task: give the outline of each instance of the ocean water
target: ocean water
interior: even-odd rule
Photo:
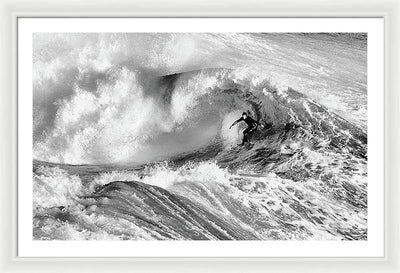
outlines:
[[[33,235],[35,240],[367,240],[367,35],[360,33],[266,34],[227,33],[79,34],[35,33],[33,47],[33,134]],[[244,124],[228,128],[244,111],[248,111],[252,117],[264,124],[253,136],[253,147],[239,147]]]

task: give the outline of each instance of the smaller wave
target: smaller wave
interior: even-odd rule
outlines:
[[[39,167],[35,169],[37,180],[34,186],[48,191],[35,196],[34,221],[34,238],[45,240],[98,240],[209,239],[257,239],[270,240],[341,239],[351,240],[366,239],[366,182],[364,174],[342,171],[343,166],[337,166],[337,169],[325,167],[338,164],[330,155],[324,155],[294,145],[289,149],[294,149],[301,158],[294,156],[286,163],[276,167],[275,172],[260,174],[248,166],[234,171],[222,167],[211,161],[186,163],[178,167],[166,162],[150,165],[137,170],[118,170],[110,171],[100,168],[87,179],[88,174],[93,166],[77,166],[76,175],[69,174],[63,167]],[[48,199],[51,187],[63,189],[68,183],[73,183],[75,191],[61,191],[54,199]],[[318,176],[311,176],[298,170],[306,170]],[[61,186],[56,184],[62,180]]]
[[[170,166],[171,163],[165,161],[146,166],[139,171],[120,170],[110,171],[103,170],[97,174],[90,174],[90,181],[85,181],[85,173],[77,171],[77,174],[72,175],[66,170],[61,167],[38,166],[35,170],[33,176],[33,202],[35,207],[47,208],[64,206],[65,207],[77,205],[81,197],[92,193],[113,181],[139,181],[146,184],[156,186],[167,189],[177,183],[194,181],[200,183],[214,183],[229,184],[230,172],[218,166],[216,162],[209,161],[203,162],[189,162],[177,168]]]
[[[80,196],[73,196],[69,192],[66,196],[77,203],[67,202],[59,203],[52,207],[44,207],[38,206],[34,211],[34,239],[89,240],[106,240],[175,239],[221,239],[225,240],[238,239],[257,239],[252,229],[245,224],[238,225],[236,221],[219,212],[203,206],[195,201],[153,185],[165,180],[162,186],[170,188],[175,184],[192,182],[208,184],[206,188],[219,183],[229,183],[228,173],[213,163],[181,166],[178,170],[172,171],[166,166],[155,166],[145,170],[140,174],[134,174],[130,172],[115,172],[103,173],[94,178],[92,182],[86,185],[86,189],[75,192]],[[68,174],[57,168],[47,168],[45,175],[49,175],[48,179],[58,179]],[[143,182],[135,181],[130,179],[139,176]],[[115,181],[116,178],[129,181]],[[95,190],[89,194],[88,189]],[[43,172],[39,167],[38,172]]]

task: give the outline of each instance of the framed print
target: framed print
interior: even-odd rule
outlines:
[[[171,9],[160,6],[128,4],[121,0],[119,8],[126,8],[124,13],[117,13],[114,6],[105,12],[106,6],[71,8],[60,3],[42,12],[22,12],[33,8],[28,4],[4,5],[4,36],[11,42],[2,49],[4,83],[1,102],[5,113],[1,118],[5,145],[3,172],[6,183],[2,196],[4,219],[13,219],[3,224],[4,244],[11,246],[2,256],[1,264],[6,272],[93,270],[97,272],[121,271],[170,272],[183,271],[204,272],[206,266],[213,272],[276,272],[321,271],[328,267],[336,272],[395,272],[400,268],[394,258],[398,253],[397,178],[398,147],[396,118],[399,99],[395,91],[398,69],[397,36],[391,32],[398,29],[394,14],[399,12],[397,1],[390,1],[378,11],[373,1],[357,12],[358,3],[347,3],[337,7],[321,7],[313,0],[282,13],[283,5],[259,3],[247,7],[237,2],[227,11],[211,10],[195,4],[180,5],[177,1],[171,3]]]
[[[46,256],[183,257],[315,257],[383,257],[383,62],[384,22],[381,18],[54,18],[18,18],[18,95],[18,135],[18,197],[18,256]]]

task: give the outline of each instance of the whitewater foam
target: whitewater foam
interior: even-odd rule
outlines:
[[[52,168],[48,167],[39,167],[33,175],[33,207],[43,207],[48,208],[56,206],[68,206],[77,204],[76,197],[83,193],[83,186],[81,181],[78,176],[69,175],[66,171],[56,167]]]

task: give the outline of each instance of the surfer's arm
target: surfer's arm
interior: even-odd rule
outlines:
[[[229,128],[229,129],[236,125],[237,123],[243,120],[242,116],[241,118],[240,118],[234,122],[232,124]]]

